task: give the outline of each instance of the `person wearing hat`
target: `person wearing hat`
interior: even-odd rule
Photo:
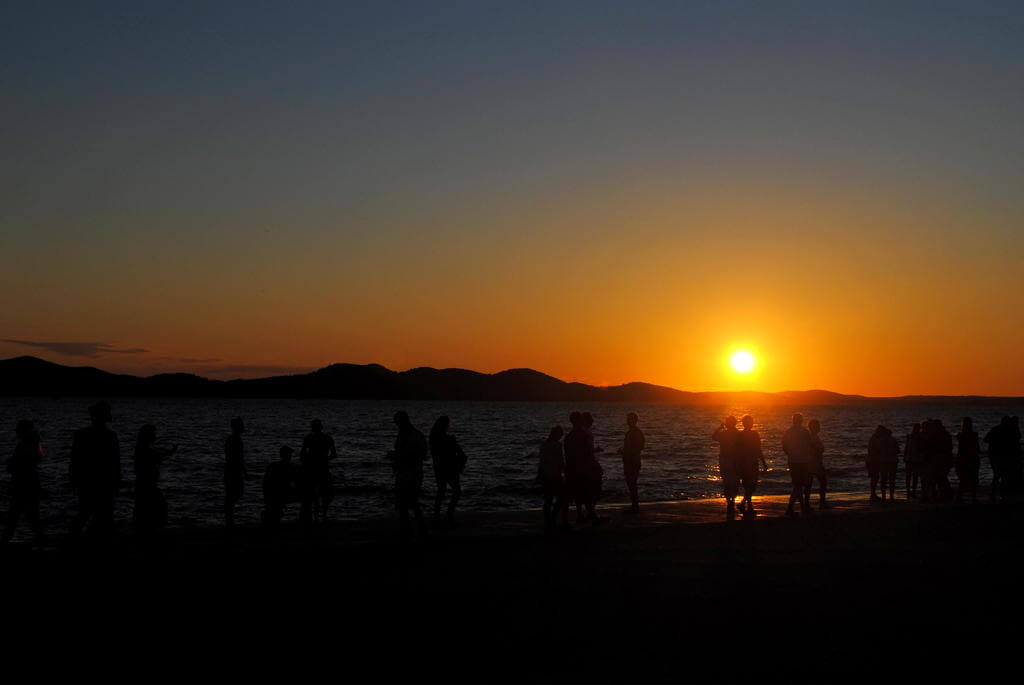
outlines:
[[[78,495],[79,502],[78,511],[72,521],[69,532],[72,539],[76,539],[86,526],[96,535],[108,535],[113,532],[115,503],[121,480],[121,467],[119,441],[116,433],[106,426],[112,421],[110,404],[102,400],[89,408],[91,425],[74,433],[70,464],[72,486]]]

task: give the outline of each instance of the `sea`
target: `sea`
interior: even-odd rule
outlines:
[[[124,481],[118,503],[118,518],[129,522],[132,508],[132,456],[138,431],[147,422],[158,427],[158,444],[179,449],[163,464],[160,483],[168,503],[170,525],[220,525],[223,521],[223,447],[232,416],[245,419],[245,457],[250,475],[237,518],[240,523],[258,523],[262,501],[261,475],[285,444],[298,451],[312,419],[320,419],[340,452],[332,467],[336,494],[331,513],[336,521],[393,515],[392,472],[385,455],[393,446],[396,430],[391,417],[404,408],[425,435],[438,416],[449,415],[453,433],[468,456],[460,508],[465,511],[508,511],[540,507],[541,497],[535,481],[539,445],[556,423],[568,429],[571,410],[590,411],[595,419],[594,434],[604,472],[603,503],[628,502],[618,449],[621,445],[627,412],[636,411],[647,440],[640,480],[641,500],[656,501],[719,497],[718,446],[710,438],[724,416],[751,414],[760,433],[769,468],[758,491],[768,495],[788,492],[789,480],[780,439],[795,410],[820,421],[831,490],[867,491],[868,483],[864,460],[869,437],[877,425],[889,426],[902,444],[913,423],[928,418],[940,419],[955,436],[963,417],[971,416],[981,437],[1004,416],[1024,414],[1024,404],[972,405],[942,404],[855,406],[737,406],[699,407],[664,404],[521,402],[474,402],[229,399],[166,399],[112,398],[113,429],[119,435]],[[13,452],[17,419],[33,419],[47,451],[40,472],[45,490],[42,511],[48,531],[63,531],[75,508],[68,477],[68,462],[73,431],[88,424],[89,398],[1,398],[0,403],[0,460]],[[428,463],[423,492],[424,505],[433,498],[435,483]],[[0,476],[0,511],[8,508],[6,472]],[[992,478],[987,459],[983,459],[980,487],[985,488]]]

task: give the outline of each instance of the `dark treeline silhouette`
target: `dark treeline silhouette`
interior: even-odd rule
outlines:
[[[878,425],[866,446],[865,462],[870,480],[870,501],[894,500],[900,453],[904,458],[906,499],[926,502],[977,501],[983,442],[994,473],[990,497],[993,502],[1024,494],[1024,479],[1019,418],[1007,415],[980,440],[970,418],[964,418],[955,440],[939,419],[928,419],[914,425],[902,448],[889,427]],[[421,502],[426,459],[432,459],[435,484],[433,523],[438,529],[447,495],[450,491],[443,524],[452,528],[462,492],[461,477],[469,460],[451,431],[451,419],[444,414],[435,420],[428,440],[403,410],[392,417],[397,429],[393,450],[387,453],[394,475],[394,496],[402,537],[428,534]],[[569,433],[554,425],[540,447],[537,480],[543,495],[543,516],[546,529],[569,528],[569,513],[575,504],[577,524],[597,525],[609,519],[598,513],[604,474],[594,436],[594,418],[589,412],[572,411]],[[111,406],[103,400],[89,407],[90,425],[74,432],[69,461],[70,480],[78,502],[66,539],[73,543],[86,533],[91,540],[108,540],[115,531],[114,511],[122,474],[118,435],[107,426],[112,420]],[[298,519],[305,527],[327,521],[333,490],[330,462],[338,457],[334,438],[324,432],[322,422],[314,419],[300,451],[301,464],[293,464],[294,449],[285,445],[263,474],[263,522],[270,531],[280,524],[290,503],[300,503]],[[719,445],[719,468],[730,521],[739,512],[752,519],[760,469],[768,471],[759,435],[749,414],[738,425],[735,416],[726,417],[710,437]],[[8,462],[10,506],[2,541],[10,541],[21,519],[27,520],[38,543],[44,537],[40,514],[40,463],[46,453],[33,421],[22,419],[15,425],[17,444]],[[781,439],[792,487],[786,512],[790,516],[812,514],[811,487],[817,477],[819,508],[825,508],[828,480],[820,421],[812,419],[805,428],[803,415],[797,413]],[[167,503],[159,484],[161,466],[178,448],[158,446],[158,427],[145,423],[138,433],[133,460],[135,481],[133,523],[139,535],[150,535],[167,523]],[[243,418],[235,417],[223,445],[224,527],[230,532],[249,477],[245,454]],[[630,500],[629,513],[640,511],[640,475],[646,442],[637,412],[628,412],[619,453]],[[948,474],[955,467],[958,483],[955,493]],[[743,497],[738,507],[735,502],[742,486]]]

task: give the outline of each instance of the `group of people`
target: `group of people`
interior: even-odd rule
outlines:
[[[596,508],[601,494],[604,471],[596,455],[604,449],[595,445],[593,430],[594,419],[590,412],[573,411],[569,417],[571,428],[567,434],[559,424],[553,427],[540,449],[537,477],[544,497],[543,511],[546,527],[550,529],[555,527],[560,516],[562,527],[569,527],[569,509],[575,504],[578,523],[600,524],[605,518],[598,515]],[[638,426],[639,418],[635,411],[626,415],[626,429],[620,454],[622,458],[624,476],[631,499],[631,511],[639,512],[638,479],[641,467],[641,453],[645,446],[645,436]]]
[[[1019,418],[1007,415],[981,441],[970,418],[964,418],[955,440],[937,418],[914,424],[903,445],[906,496],[924,501],[977,500],[982,441],[986,445],[993,473],[991,499],[1024,492],[1024,477]],[[426,534],[426,521],[420,505],[426,460],[431,458],[436,486],[433,511],[433,527],[453,527],[468,458],[451,431],[451,418],[442,415],[434,423],[428,439],[412,423],[405,410],[393,415],[398,431],[392,451],[387,456],[393,469],[395,500],[403,535],[410,534],[413,519],[421,533]],[[570,509],[576,505],[576,523],[600,524],[605,519],[597,513],[604,475],[593,433],[594,418],[589,412],[571,412],[569,432],[555,425],[540,448],[537,477],[543,496],[545,528],[568,527]],[[69,538],[77,539],[86,528],[102,535],[113,531],[115,503],[122,484],[121,455],[117,433],[110,429],[111,407],[101,400],[89,408],[90,425],[74,432],[70,458],[70,482],[78,497],[78,509],[69,526]],[[299,503],[298,520],[306,525],[326,520],[333,493],[330,462],[337,457],[336,445],[319,420],[313,420],[300,449],[298,465],[292,462],[293,448],[281,446],[278,460],[269,464],[263,477],[263,522],[270,528],[280,523],[290,503]],[[729,517],[755,515],[753,501],[761,473],[768,468],[753,418],[747,414],[739,422],[733,415],[725,418],[711,437],[719,446],[719,468]],[[27,519],[36,538],[44,536],[39,509],[42,490],[38,468],[46,452],[33,422],[21,419],[16,426],[17,444],[8,462],[10,507],[1,541],[10,541],[21,518]],[[817,478],[820,509],[825,507],[828,484],[820,422],[814,418],[804,427],[804,417],[797,413],[782,439],[792,486],[786,514],[810,514],[813,485]],[[167,504],[159,485],[161,464],[178,450],[158,445],[156,426],[147,423],[139,431],[133,458],[135,480],[133,522],[139,534],[151,533],[167,523]],[[888,427],[878,426],[868,442],[866,461],[872,500],[894,499],[901,446]],[[229,531],[234,526],[235,514],[249,476],[245,456],[243,419],[233,418],[224,445],[224,520]],[[639,511],[638,481],[645,441],[636,412],[629,412],[619,453],[633,513]],[[954,468],[959,481],[955,494],[948,476]]]

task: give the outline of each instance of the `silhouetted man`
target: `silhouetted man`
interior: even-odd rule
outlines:
[[[433,525],[439,528],[441,524],[441,511],[447,488],[451,488],[452,494],[447,510],[445,523],[450,528],[455,526],[454,514],[461,495],[461,475],[467,463],[467,457],[454,435],[449,434],[450,418],[444,414],[436,420],[430,432],[429,443],[437,489],[435,499],[433,518]]]
[[[293,448],[286,446],[282,446],[279,451],[279,460],[268,465],[263,480],[264,507],[263,521],[269,527],[273,527],[279,524],[283,516],[284,509],[295,497],[297,481],[299,477],[295,466],[292,462]]]
[[[300,514],[300,518],[305,524],[313,520],[326,521],[328,507],[333,497],[331,472],[329,462],[338,456],[333,438],[323,432],[322,422],[317,418],[311,422],[311,431],[304,440],[300,453],[302,463],[303,497]]]
[[[1015,447],[1019,447],[1019,438],[1015,439],[1013,420],[1010,416],[1003,416],[999,424],[991,429],[983,440],[986,444],[992,472],[991,498],[993,502],[1006,497],[1007,482],[1013,479],[1008,477],[1008,472],[1012,469],[1013,465]]]
[[[79,500],[79,509],[70,526],[71,539],[76,539],[88,525],[91,533],[107,536],[113,532],[115,503],[121,480],[120,450],[117,434],[106,426],[112,420],[110,404],[101,400],[89,408],[91,425],[74,433],[70,464],[72,486],[77,492]]]
[[[758,482],[758,463],[767,471],[767,465],[762,448],[761,439],[758,432],[753,429],[754,422],[752,416],[746,414],[742,419],[743,430],[738,433],[737,438],[736,457],[739,476],[744,490],[744,495],[739,508],[745,515],[754,515],[752,497],[756,490]]]
[[[413,513],[420,533],[425,536],[427,531],[419,499],[421,493],[423,477],[423,463],[428,457],[428,446],[424,435],[412,425],[407,412],[399,410],[394,416],[394,422],[398,429],[394,450],[387,455],[392,462],[395,481],[396,503],[400,518],[401,533],[403,537],[408,537],[410,530],[409,513]]]
[[[634,412],[629,412],[626,417],[627,423],[627,428],[621,453],[623,461],[623,468],[624,476],[631,498],[631,512],[639,513],[638,478],[641,467],[641,453],[645,447],[645,437],[643,433],[638,427],[638,414]]]
[[[230,529],[234,526],[235,507],[242,498],[244,485],[247,474],[244,456],[244,447],[242,436],[244,429],[244,424],[241,418],[236,417],[230,420],[231,433],[225,441],[224,450],[225,455],[224,470],[225,497],[224,508],[226,526]]]
[[[736,427],[738,422],[735,416],[729,415],[712,434],[712,439],[720,445],[719,459],[720,475],[727,504],[727,517],[730,521],[735,518],[735,498],[738,494],[740,475],[738,458],[739,438],[739,432]]]
[[[813,444],[809,431],[803,426],[803,415],[797,412],[792,419],[792,424],[784,434],[782,444],[783,450],[788,458],[792,487],[786,514],[790,516],[795,516],[794,503],[798,501],[801,507],[801,513],[807,515],[812,511],[807,505],[807,499],[804,495],[809,486],[809,469],[814,455]]]

